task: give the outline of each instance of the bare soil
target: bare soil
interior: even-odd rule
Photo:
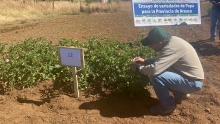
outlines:
[[[211,5],[207,2],[202,2],[201,5],[202,21],[202,25],[182,26],[164,26],[164,29],[172,35],[176,35],[187,40],[194,46],[198,53],[204,68],[205,74],[204,86],[202,90],[192,94],[190,99],[183,101],[182,104],[178,105],[175,112],[167,116],[154,116],[149,112],[149,108],[155,105],[158,101],[152,87],[146,87],[151,93],[151,97],[142,96],[138,96],[132,99],[125,95],[114,95],[104,98],[94,95],[85,96],[83,92],[80,92],[80,97],[76,98],[71,94],[65,93],[65,89],[61,92],[55,88],[50,80],[39,83],[38,85],[32,88],[20,90],[14,90],[10,92],[4,92],[2,85],[0,88],[0,123],[5,124],[15,124],[19,123],[26,124],[48,124],[52,123],[57,124],[77,124],[75,123],[83,124],[87,123],[92,124],[118,123],[129,124],[149,124],[153,123],[160,124],[160,123],[167,124],[175,123],[192,124],[220,124],[220,76],[219,72],[220,66],[220,40],[217,39],[215,42],[208,42],[209,34],[210,19],[207,14],[207,10]],[[32,37],[44,37],[55,43],[62,38],[71,39],[77,39],[81,42],[84,42],[85,38],[92,36],[97,36],[103,38],[113,38],[121,42],[130,41],[136,41],[142,35],[146,35],[151,27],[144,27],[140,28],[134,27],[133,22],[132,9],[126,11],[102,14],[92,14],[74,15],[62,16],[37,20],[29,20],[25,23],[15,22],[11,25],[9,24],[0,26],[0,38],[1,42],[14,43]]]

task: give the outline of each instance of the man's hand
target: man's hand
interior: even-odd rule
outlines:
[[[144,60],[145,61],[143,58],[139,57],[135,57],[133,60],[133,62],[140,64],[144,64]]]
[[[139,64],[135,63],[134,63],[130,65],[130,69],[134,72],[136,72],[138,67],[139,67]]]

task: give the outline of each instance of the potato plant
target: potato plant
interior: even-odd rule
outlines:
[[[18,88],[18,89],[27,87],[31,87],[35,85],[39,81],[41,81],[52,77],[51,72],[53,69],[53,67],[56,67],[58,63],[56,51],[55,47],[48,41],[44,38],[38,38],[36,39],[27,39],[23,41],[16,44],[11,45],[6,48],[5,47],[5,52],[2,53],[3,58],[1,61],[0,69],[1,67],[0,78],[1,82],[3,82],[12,89],[14,88]]]
[[[149,80],[147,75],[143,75],[137,72],[132,72],[129,67],[132,62],[132,58],[136,56],[140,56],[144,58],[148,58],[152,55],[152,51],[146,47],[141,46],[139,42],[122,43],[111,39],[101,39],[97,37],[93,37],[86,39],[86,42],[80,44],[77,40],[67,39],[61,39],[58,43],[54,45],[50,42],[44,38],[40,38],[34,39],[30,38],[13,45],[9,46],[3,45],[5,44],[0,44],[0,51],[2,58],[0,62],[0,66],[1,70],[0,75],[0,81],[5,83],[10,89],[17,88],[17,89],[35,86],[37,82],[39,82],[48,79],[52,79],[54,83],[54,86],[64,87],[72,91],[73,87],[72,71],[71,67],[64,66],[60,66],[59,63],[57,51],[57,46],[71,46],[85,48],[88,50],[84,52],[85,64],[85,68],[77,68],[77,72],[79,85],[80,90],[89,90],[93,92],[100,93],[106,91],[121,93],[128,93],[131,95],[135,93],[144,91],[143,85],[149,85]]]
[[[84,48],[88,49],[85,52],[85,68],[78,68],[78,78],[80,85],[81,90],[90,88],[94,91],[100,92],[104,90],[105,91],[109,91],[125,93],[129,93],[133,94],[134,93],[143,91],[143,85],[149,85],[149,80],[147,75],[143,75],[139,73],[135,73],[130,70],[129,66],[132,62],[133,57],[138,56],[142,57],[147,58],[151,56],[152,51],[146,47],[142,47],[139,42],[121,43],[112,39],[101,39],[97,37],[92,37],[86,40],[88,41],[80,45],[77,41],[71,40],[66,40],[64,39],[58,44],[68,46],[75,46]],[[62,77],[70,77],[71,73],[63,73]]]

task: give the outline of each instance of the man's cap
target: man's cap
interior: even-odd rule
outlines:
[[[156,27],[152,29],[151,28],[150,32],[149,32],[147,37],[142,40],[141,41],[142,45],[144,46],[148,46],[152,44],[153,43],[162,42],[167,39],[167,34],[163,29],[159,27]]]

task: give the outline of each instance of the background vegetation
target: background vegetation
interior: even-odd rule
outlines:
[[[58,15],[73,15],[82,13],[102,13],[118,11],[126,8],[126,5],[130,4],[129,2],[124,4],[120,4],[120,1],[116,0],[117,1],[112,1],[112,0],[106,3],[101,3],[100,1],[84,0],[81,1],[77,0],[67,0],[63,1],[59,0],[60,1],[44,0],[0,0],[0,9],[1,7],[0,16],[0,24],[11,22],[18,20],[35,19],[46,17],[52,17]]]

